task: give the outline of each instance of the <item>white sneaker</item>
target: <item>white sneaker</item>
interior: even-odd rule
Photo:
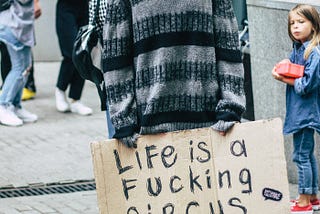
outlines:
[[[66,112],[70,110],[69,104],[66,98],[65,92],[57,88],[56,87],[55,93],[56,103],[56,107],[59,112]]]
[[[27,123],[30,122],[28,123],[36,122],[38,120],[38,116],[37,115],[30,112],[22,108],[15,108],[14,111],[17,117],[21,119],[22,121]]]
[[[86,106],[79,101],[74,101],[76,102],[72,102],[70,106],[71,110],[71,112],[80,114],[81,115],[91,115],[92,113],[92,109]]]
[[[21,126],[23,123],[23,121],[16,116],[13,109],[15,108],[12,106],[7,107],[7,106],[0,105],[0,123],[4,125],[11,126]]]

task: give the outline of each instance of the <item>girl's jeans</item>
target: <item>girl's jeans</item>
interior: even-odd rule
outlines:
[[[0,105],[10,106],[11,104],[17,108],[21,108],[21,101],[22,91],[25,84],[27,80],[29,73],[28,69],[31,65],[31,47],[25,46],[21,49],[17,50],[13,48],[8,44],[7,47],[10,57],[12,64],[11,70],[6,78],[2,88],[2,92],[0,96]]]
[[[294,147],[293,156],[293,160],[296,164],[298,169],[298,190],[299,194],[317,194],[318,190],[318,172],[317,163],[316,159],[314,155],[314,130],[309,128],[305,128],[293,134],[293,141]]]

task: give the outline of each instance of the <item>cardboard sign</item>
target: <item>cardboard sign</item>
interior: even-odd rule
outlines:
[[[252,214],[256,213],[263,214],[282,214],[289,213],[289,188],[288,184],[282,132],[282,123],[280,119],[267,120],[236,124],[225,138],[210,128],[206,128],[144,136],[138,139],[138,149],[129,149],[114,140],[92,143],[91,145],[96,183],[99,208],[101,214],[191,214],[195,213],[200,214]]]

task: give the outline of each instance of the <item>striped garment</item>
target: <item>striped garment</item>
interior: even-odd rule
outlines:
[[[233,10],[231,0],[107,0],[107,13],[103,33],[103,67],[107,93],[107,100],[110,110],[112,122],[116,129],[114,138],[127,139],[137,134],[149,134],[204,127],[208,127],[223,121],[240,121],[241,116],[245,109],[244,77],[238,38],[238,29],[236,20]]]

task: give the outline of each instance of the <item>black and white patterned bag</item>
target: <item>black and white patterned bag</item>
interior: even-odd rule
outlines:
[[[107,11],[107,7],[106,0],[90,0],[89,5],[89,24],[90,24],[96,27],[99,35],[102,36],[103,25],[104,25],[105,20]],[[99,9],[96,15],[95,17],[95,14],[97,5]],[[99,6],[98,4],[99,2]]]

